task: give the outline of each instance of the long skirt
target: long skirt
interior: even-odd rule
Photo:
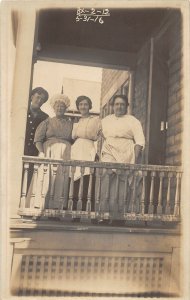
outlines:
[[[123,174],[118,175],[115,169],[112,169],[112,174],[108,174],[107,170],[104,170],[101,180],[101,189],[100,204],[100,208],[103,212],[120,213],[132,212],[134,209],[137,214],[140,209],[140,195],[142,188],[142,181],[141,172],[138,173],[136,178],[133,170],[129,172],[127,180],[125,175]],[[119,163],[134,164],[134,160],[135,156],[134,151],[134,145],[133,141],[129,139],[119,138],[112,138],[109,140],[104,142],[101,159],[102,162]]]
[[[59,209],[64,208],[63,205],[65,202],[65,207],[68,199],[69,181],[69,167],[65,167],[61,165],[45,164],[41,164],[38,168],[37,172],[32,178],[28,191],[26,199],[26,207],[43,209],[46,208]],[[57,142],[49,140],[43,144],[44,147],[45,157],[55,159],[70,160],[70,151],[71,147],[69,142],[65,141]]]
[[[105,171],[101,179],[100,207],[101,212],[120,213],[124,213],[131,212],[140,213],[140,200],[142,188],[142,177],[140,171],[136,179],[135,179],[133,170],[128,177],[128,181],[124,175],[117,175],[113,169],[113,173],[110,175]]]
[[[94,161],[95,159],[96,152],[94,144],[94,141],[88,139],[78,138],[72,146],[71,149],[71,160],[91,161]],[[80,167],[76,167],[76,170],[74,175],[74,179],[75,181],[81,178],[81,171]],[[84,174],[82,175],[89,175],[90,173],[90,169],[87,167],[85,167]]]
[[[71,159],[73,160],[90,161],[94,161],[95,159],[96,152],[94,144],[94,141],[87,139],[82,138],[78,138],[72,146],[71,149]],[[83,183],[82,204],[82,210],[85,211],[86,209],[87,200],[89,184],[90,172],[90,168],[85,166],[84,173],[82,174],[83,178]],[[75,171],[74,178],[74,187],[73,206],[73,210],[77,210],[77,203],[79,199],[79,192],[81,173],[81,168],[77,166]],[[94,210],[95,188],[95,177],[93,173],[92,187],[91,204],[91,210]]]

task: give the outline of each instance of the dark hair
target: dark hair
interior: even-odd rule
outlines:
[[[123,99],[125,102],[127,107],[129,105],[128,101],[128,97],[125,95],[121,95],[123,94],[119,95],[114,95],[110,104],[113,105],[114,105],[116,99],[119,98]]]
[[[48,92],[43,88],[41,87],[37,87],[31,91],[30,94],[30,98],[36,93],[41,94],[39,95],[44,94],[45,96],[45,102],[48,100],[49,96]]]
[[[88,100],[87,101],[89,105],[89,109],[93,108],[92,107],[92,102],[90,98],[86,96],[82,95],[82,96],[77,97],[76,102],[76,106],[78,110],[79,108],[79,103],[84,100]]]

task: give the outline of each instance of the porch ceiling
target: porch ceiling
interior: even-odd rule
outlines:
[[[104,24],[102,24],[91,22],[81,22],[83,21],[76,22],[76,10],[54,9],[56,10],[44,10],[40,12],[39,19],[39,32],[38,39],[42,47],[42,51],[46,51],[49,47],[56,46],[71,46],[87,48],[126,52],[131,53],[136,53],[141,47],[146,40],[150,38],[155,29],[160,25],[164,17],[168,11],[168,9],[110,9],[110,17],[104,18]]]

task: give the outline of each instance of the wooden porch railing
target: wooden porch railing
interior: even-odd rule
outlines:
[[[21,189],[21,195],[20,206],[18,212],[19,216],[26,216],[46,218],[56,217],[62,220],[70,218],[79,218],[82,220],[90,220],[94,219],[99,220],[106,219],[111,220],[138,221],[161,221],[174,222],[179,221],[180,211],[180,192],[182,172],[181,167],[171,166],[145,165],[135,165],[80,161],[70,161],[54,160],[46,158],[30,157],[23,157],[23,175]],[[56,188],[55,184],[56,180],[58,166],[62,166],[62,172],[65,179],[61,187],[62,191],[57,203],[57,207],[52,208],[53,199]],[[36,208],[33,200],[36,196],[36,189],[39,178],[39,169],[43,174],[42,179],[40,183],[41,187],[40,192],[39,206]],[[75,195],[75,183],[74,179],[76,168],[80,168],[81,174],[77,199],[74,199]],[[88,188],[85,206],[83,205],[84,177],[86,168],[88,171]],[[51,173],[48,183],[48,198],[45,194],[45,183],[43,179],[49,171]],[[33,184],[29,202],[27,199],[31,178],[31,167]],[[65,189],[69,193],[63,193]]]

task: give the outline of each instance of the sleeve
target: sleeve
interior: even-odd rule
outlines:
[[[144,150],[145,144],[145,139],[143,131],[142,126],[139,120],[135,119],[134,120],[134,121],[132,125],[133,129],[134,139],[136,145],[139,145],[143,147]]]
[[[34,140],[34,144],[38,142],[42,142],[43,143],[46,137],[47,127],[47,120],[45,120],[41,122],[38,126],[35,133]]]
[[[112,123],[111,116],[113,115],[109,115],[105,117],[106,118],[101,119],[101,125],[100,136],[104,138],[102,139],[106,139],[110,132],[110,129],[114,127],[112,127]]]
[[[98,138],[102,130],[101,121],[99,117],[96,119],[97,124],[96,122],[97,126],[96,124],[97,127],[96,128],[96,134]]]
[[[74,141],[77,137],[77,129],[78,123],[74,123],[73,125],[72,134],[72,139],[74,139]]]

